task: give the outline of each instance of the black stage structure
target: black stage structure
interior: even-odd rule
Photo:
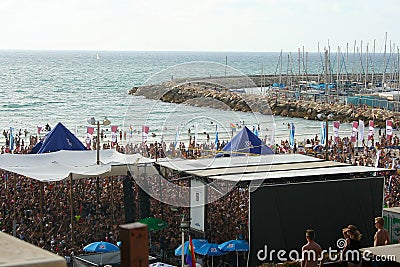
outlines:
[[[301,247],[306,243],[305,236],[306,229],[314,229],[316,233],[316,242],[320,244],[323,249],[338,249],[337,242],[342,236],[342,229],[350,224],[357,225],[362,235],[362,247],[373,246],[374,224],[374,217],[382,215],[384,180],[380,172],[389,170],[371,167],[357,166],[324,160],[299,154],[277,154],[270,155],[190,160],[177,159],[171,160],[162,160],[155,163],[161,168],[180,173],[191,180],[191,185],[198,187],[190,192],[197,197],[191,196],[191,204],[196,200],[205,203],[209,196],[217,192],[221,192],[221,188],[244,187],[249,187],[249,240],[250,248],[248,266],[257,266],[264,262],[278,262],[277,251],[284,250],[286,258],[290,259],[289,252],[295,249],[301,256]],[[207,205],[201,205],[191,209],[192,222],[191,229],[203,236],[208,232],[206,215]],[[199,182],[211,185],[200,190],[198,186]],[[276,252],[271,254],[272,249]]]

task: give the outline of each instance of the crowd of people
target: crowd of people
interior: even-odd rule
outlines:
[[[89,178],[72,181],[72,203],[70,192],[71,185],[69,181],[52,182],[43,184],[34,180],[1,170],[0,191],[0,229],[4,232],[13,234],[14,230],[19,238],[63,256],[71,256],[83,253],[83,246],[95,241],[107,241],[115,244],[119,240],[118,225],[125,223],[124,194],[123,183],[124,177],[113,177],[101,178],[98,183],[97,178]],[[272,147],[276,153],[302,153],[318,157],[328,156],[329,160],[357,165],[382,167],[393,170],[398,170],[399,158],[398,139],[396,135],[389,140],[383,135],[379,136],[368,146],[365,141],[359,148],[346,137],[335,141],[331,137],[328,141],[328,154],[316,134],[315,138],[305,140],[291,148],[288,141],[284,141]],[[208,242],[219,243],[232,239],[248,239],[248,188],[235,187],[229,194],[208,205]],[[151,252],[165,259],[178,260],[174,255],[174,249],[180,245],[180,224],[183,214],[189,216],[189,208],[179,208],[178,212],[162,202],[168,202],[168,198],[190,197],[179,191],[171,190],[156,178],[145,181],[150,189],[154,190],[151,195],[158,195],[157,199],[151,198],[150,211],[149,216],[164,219],[169,226],[151,234]],[[224,147],[225,141],[215,145],[213,141],[206,143],[198,143],[191,139],[188,144],[181,142],[177,144],[161,142],[139,144],[113,145],[118,152],[132,154],[139,153],[147,157],[157,159],[167,157],[197,158],[214,156],[217,152],[217,147]],[[400,177],[397,171],[387,171],[385,182],[385,205],[389,207],[400,205]],[[15,135],[13,153],[28,153],[38,141],[35,136],[31,136],[28,143],[24,141],[28,138],[25,131],[19,131]],[[187,181],[173,173],[169,173],[167,179],[171,183],[188,186]],[[9,134],[5,130],[3,134],[7,143],[2,149],[2,153],[11,153]],[[140,211],[139,187],[136,183],[133,189],[136,197],[135,204]],[[111,143],[104,142],[103,149],[111,148]],[[71,204],[72,206],[72,222],[71,218]],[[136,219],[142,219],[137,215]]]

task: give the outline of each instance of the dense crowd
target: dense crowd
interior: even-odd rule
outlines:
[[[16,220],[16,235],[22,239],[53,252],[65,256],[81,254],[85,245],[95,241],[107,241],[115,244],[119,240],[118,225],[125,223],[125,218],[123,181],[125,177],[101,178],[98,184],[96,178],[88,178],[73,181],[72,190],[73,225],[71,225],[71,213],[70,180],[42,184],[32,179],[1,171],[0,189],[0,227],[3,232],[13,234],[13,221]],[[174,249],[180,245],[180,225],[182,213],[189,217],[189,209],[181,207],[177,210],[162,202],[172,203],[176,198],[189,200],[188,192],[173,190],[155,175],[145,182],[152,191],[150,195],[157,197],[150,199],[150,216],[165,220],[168,224],[167,228],[151,233],[151,252],[165,259],[177,259],[174,255]],[[231,193],[208,205],[207,215],[208,219],[208,242],[218,243],[237,238],[248,239],[248,192],[246,188],[235,187]],[[399,162],[399,138],[395,135],[390,140],[381,135],[374,141],[364,142],[358,147],[346,137],[335,141],[331,136],[328,142],[328,156],[330,160],[354,165],[375,166],[397,170]],[[180,141],[178,145],[162,143],[114,145],[104,142],[102,149],[114,147],[121,153],[139,153],[150,158],[179,157],[192,159],[213,156],[217,153],[216,145],[212,142],[198,144],[191,139],[187,145]],[[301,153],[325,158],[325,146],[321,145],[318,136],[290,147],[288,140],[273,146],[275,153]],[[385,182],[385,204],[390,207],[400,205],[400,175],[395,171],[387,171]],[[14,153],[29,153],[38,140],[33,136],[29,138],[29,144],[24,142],[26,133],[20,131],[14,141]],[[188,186],[188,181],[171,172],[167,174],[167,181],[180,186]],[[136,211],[140,211],[139,186],[135,183],[134,190]],[[8,148],[10,142],[8,133],[4,131],[4,135],[7,141],[1,153],[11,152]],[[140,219],[140,212],[136,213],[136,220]],[[140,176],[134,179],[140,182]],[[225,142],[217,145],[223,147]],[[43,195],[39,194],[43,187]],[[43,215],[43,222],[39,221]]]

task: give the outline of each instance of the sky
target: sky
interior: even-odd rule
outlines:
[[[157,51],[236,51],[259,52],[296,51],[300,48],[312,52],[318,50],[318,43],[322,49],[328,45],[335,51],[339,45],[343,51],[348,43],[353,48],[354,42],[368,44],[371,50],[375,39],[377,52],[382,51],[386,32],[393,45],[400,41],[400,31],[397,24],[400,1],[396,0],[212,0],[55,0],[0,0],[0,49],[69,50],[94,50],[99,51],[112,50]]]

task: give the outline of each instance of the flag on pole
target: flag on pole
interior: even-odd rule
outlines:
[[[175,149],[176,149],[178,144],[179,138],[179,127],[178,125],[176,129],[175,142]]]
[[[375,121],[371,120],[369,122],[369,129],[368,136],[368,140],[372,140],[374,136],[374,122]]]
[[[334,121],[333,124],[333,126],[334,140],[336,144],[339,143],[339,133],[340,123],[339,121]]]
[[[358,141],[362,142],[364,139],[364,131],[365,129],[363,120],[359,120],[358,130],[359,132],[358,137]]]
[[[230,123],[230,127],[233,133],[234,132],[236,131],[236,125],[234,123]]]
[[[87,127],[87,134],[92,135],[94,134],[94,127]]]
[[[325,144],[326,138],[326,124],[325,122],[321,122],[321,144]]]
[[[9,139],[10,137],[10,141],[9,145],[10,143],[10,147],[11,153],[14,147],[14,132],[13,134],[14,128],[10,127],[10,135]]]
[[[194,252],[194,248],[191,236],[189,236],[189,243],[188,250],[186,258],[186,263],[191,267],[196,267],[196,260]]]
[[[293,121],[290,125],[290,129],[289,142],[290,147],[294,148],[292,147],[294,147],[295,139],[295,127]]]
[[[37,126],[37,134],[40,135],[42,128],[41,126]]]
[[[393,121],[391,120],[386,120],[386,135],[388,140],[392,140],[391,139],[393,135],[392,126],[393,128]]]
[[[352,126],[352,131],[350,139],[350,142],[356,142],[357,140],[358,124],[358,122],[357,121],[353,121]]]
[[[254,125],[254,134],[258,137],[259,136],[258,127],[255,127]]]
[[[219,142],[218,135],[218,125],[216,125],[215,140],[215,146],[218,151],[219,146],[218,148],[218,140]]]
[[[147,140],[148,135],[149,131],[149,126],[143,125],[142,128],[142,143],[146,142]]]
[[[118,129],[118,126],[111,126],[111,132],[112,132],[116,133]]]
[[[130,126],[130,137],[132,137],[133,133],[133,128],[131,124]]]

